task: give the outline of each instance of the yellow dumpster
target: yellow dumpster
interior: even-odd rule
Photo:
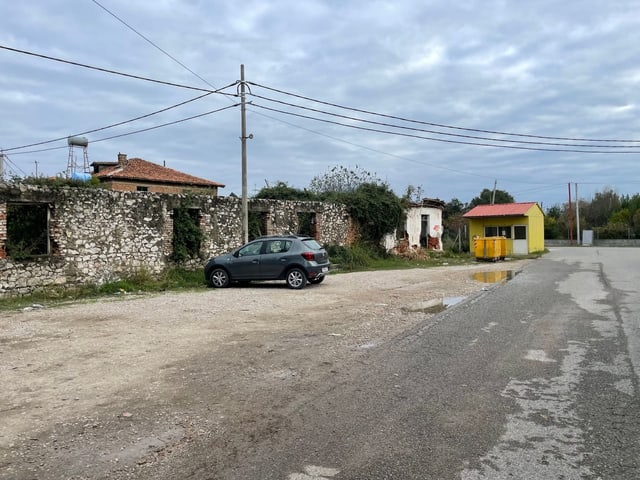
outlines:
[[[506,256],[506,237],[479,237],[474,240],[474,251],[476,260],[494,261],[503,260]]]

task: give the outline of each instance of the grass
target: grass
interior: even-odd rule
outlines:
[[[202,270],[167,269],[160,277],[155,277],[145,270],[141,270],[134,275],[112,282],[75,288],[53,287],[25,296],[0,299],[0,310],[13,310],[29,307],[35,304],[59,305],[105,297],[135,294],[155,293],[167,291],[194,290],[205,289],[206,285]],[[440,252],[429,251],[411,252],[400,255],[391,255],[372,247],[355,245],[351,247],[331,246],[327,247],[333,266],[332,272],[337,273],[436,267],[446,265],[463,265],[476,263],[475,258],[468,253]],[[540,258],[547,250],[524,256],[512,257],[515,259]]]
[[[131,276],[113,282],[109,282],[99,285],[90,285],[73,288],[67,288],[55,287],[47,288],[29,295],[0,299],[0,310],[12,310],[25,308],[44,303],[48,306],[65,304],[105,297],[123,296],[133,294],[156,293],[171,290],[171,291],[204,289],[206,285],[202,270],[192,271],[181,269],[169,269],[160,276],[156,278],[147,271],[142,270]]]

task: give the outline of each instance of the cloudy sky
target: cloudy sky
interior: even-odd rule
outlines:
[[[115,161],[119,151],[227,185],[221,194],[241,193],[241,116],[236,86],[243,63],[248,84],[247,110],[248,194],[279,180],[298,188],[308,187],[311,179],[337,165],[362,168],[387,181],[398,195],[410,185],[422,188],[423,196],[467,202],[495,183],[521,201],[539,201],[546,208],[567,200],[567,182],[578,183],[581,198],[610,187],[622,194],[640,193],[640,0],[432,1],[403,0],[381,1],[248,0],[241,2],[206,0],[32,0],[23,2],[0,1],[0,45],[23,52],[0,48],[0,145],[6,156],[5,175],[55,175],[66,171],[69,155],[66,137],[87,132],[89,161]],[[142,80],[34,56],[26,52],[154,80]],[[127,122],[219,89],[223,90],[143,119]],[[82,149],[73,149],[74,159],[82,166]],[[172,122],[178,123],[133,134],[127,134]]]

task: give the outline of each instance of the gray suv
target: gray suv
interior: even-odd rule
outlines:
[[[322,282],[329,270],[330,263],[326,250],[313,238],[304,236],[286,235],[261,237],[242,246],[230,253],[224,254],[210,259],[206,265],[204,271],[205,279],[210,286],[220,288],[227,287],[233,282],[242,282],[266,280],[285,280],[288,287],[294,289],[303,289],[307,283],[318,284]]]

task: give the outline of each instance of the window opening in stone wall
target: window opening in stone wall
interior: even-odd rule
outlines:
[[[137,186],[135,191],[146,192],[148,191],[148,187],[146,186]]]
[[[316,225],[317,225],[315,212],[297,212],[298,220],[298,234],[308,236],[315,238],[317,231]]]
[[[9,203],[7,206],[7,215],[6,222],[7,234],[5,248],[7,256],[17,260],[24,259],[40,255],[46,255],[50,253],[49,229],[49,219],[50,209],[48,204],[33,204]]]
[[[173,250],[172,259],[176,262],[182,262],[199,257],[203,236],[200,226],[200,210],[195,208],[180,207],[173,210]]]
[[[267,230],[268,212],[250,211],[248,213],[248,238],[250,241],[265,235],[267,235]]]

